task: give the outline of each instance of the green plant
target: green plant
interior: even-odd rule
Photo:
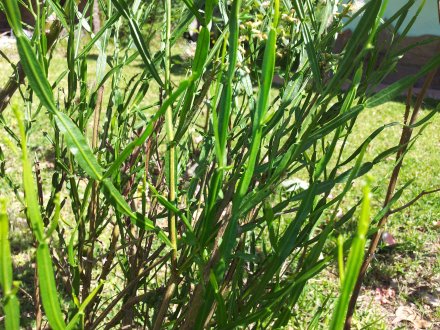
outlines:
[[[330,325],[330,329],[343,329],[350,299],[362,264],[370,219],[370,190],[369,183],[366,183],[363,192],[363,197],[361,209],[361,213],[356,234],[353,239],[347,261],[346,267],[344,267],[343,256],[343,249],[339,249],[339,262],[341,282],[341,292],[335,309],[333,313],[333,317]],[[343,247],[343,242],[340,243]]]
[[[287,326],[296,312],[294,308],[309,281],[338,259],[338,247],[334,243],[339,234],[354,235],[350,228],[359,203],[354,203],[345,215],[338,217],[338,207],[354,189],[352,185],[382,161],[402,148],[399,144],[364,160],[364,153],[377,136],[396,123],[384,124],[365,139],[348,149],[347,143],[359,114],[396,97],[440,64],[438,56],[426,64],[417,75],[406,78],[377,93],[373,90],[396,65],[402,54],[398,32],[415,1],[408,1],[389,21],[381,20],[387,1],[371,1],[354,14],[337,1],[231,1],[182,1],[180,20],[172,21],[171,1],[144,3],[138,0],[86,1],[83,13],[93,6],[99,6],[104,23],[92,33],[73,0],[68,0],[63,7],[55,0],[37,4],[35,32],[30,41],[24,34],[16,0],[4,0],[2,4],[16,36],[22,77],[27,76],[27,84],[20,89],[21,105],[16,105],[20,135],[5,126],[5,130],[22,148],[25,198],[23,204],[36,239],[39,282],[44,312],[51,328],[111,328],[118,325],[158,329],[162,327],[188,329],[210,327],[225,329],[236,327],[279,328]],[[201,26],[192,65],[184,78],[173,73],[173,55],[187,26],[196,16]],[[37,171],[35,181],[27,152],[28,136],[42,134],[33,128],[40,121],[46,129],[45,151],[54,157],[54,167],[42,179]],[[51,13],[66,30],[66,39],[50,44],[42,24]],[[341,54],[332,52],[336,36],[355,17],[361,20]],[[53,80],[49,77],[52,55],[60,48],[66,52],[66,66]],[[159,13],[163,14],[163,33],[145,35],[142,27]],[[392,37],[386,56],[379,62],[378,34],[386,30]],[[240,25],[255,12],[261,36]],[[373,219],[371,227],[400,197],[396,194]],[[283,80],[282,88],[274,89],[272,84],[275,74]],[[412,124],[414,128],[425,124],[435,112]],[[214,23],[221,32],[216,40],[210,40]],[[14,181],[2,171],[2,178],[13,187]],[[96,55],[96,68],[90,68],[90,55]],[[345,274],[345,278],[356,278],[356,269]],[[277,61],[277,50],[282,50],[282,60]],[[64,284],[56,286],[55,277]]]
[[[82,315],[85,308],[97,292],[102,285],[102,283],[86,298],[79,308],[77,313],[66,327],[59,302],[59,297],[56,286],[49,246],[50,239],[58,224],[60,209],[59,195],[55,195],[54,203],[55,205],[54,215],[46,231],[43,221],[37,197],[37,193],[33,185],[34,180],[28,156],[26,144],[27,138],[23,118],[17,107],[14,107],[14,112],[17,117],[22,148],[23,184],[25,196],[25,202],[27,209],[27,216],[30,222],[30,226],[35,236],[37,242],[36,255],[39,290],[41,297],[41,301],[51,328],[56,329],[74,328],[79,319]],[[5,297],[7,301],[6,310],[10,313],[15,312],[14,317],[18,317],[18,302],[16,296],[11,292],[12,288],[11,283],[11,270],[5,267],[5,279],[4,283]],[[2,245],[5,245],[4,251],[5,259],[5,266],[11,263],[10,256],[6,215],[2,214],[2,223],[5,237],[2,237]],[[18,327],[18,322],[13,325],[8,325],[8,328]]]
[[[0,283],[3,293],[2,303],[5,314],[5,327],[8,329],[19,329],[19,303],[16,294],[16,289],[14,284],[12,275],[13,271],[9,240],[9,226],[6,208],[6,200],[2,199],[0,201],[0,279]]]

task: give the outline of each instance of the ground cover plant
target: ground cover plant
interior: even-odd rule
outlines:
[[[309,322],[310,327],[342,329],[361,265],[367,236],[378,237],[387,214],[394,210],[410,181],[393,187],[384,204],[369,216],[370,188],[374,194],[387,188],[388,182],[367,183],[362,196],[361,180],[392,156],[397,168],[438,109],[420,115],[423,91],[412,108],[410,96],[404,122],[384,123],[362,139],[353,139],[353,128],[374,109],[409,90],[416,81],[427,76],[426,85],[440,63],[440,57],[433,58],[416,74],[377,92],[376,86],[391,72],[405,51],[398,46],[418,15],[405,20],[414,1],[402,2],[402,7],[389,21],[382,18],[387,1],[371,1],[361,7],[332,1],[157,1],[87,1],[83,3],[50,1],[27,7],[36,17],[31,39],[24,32],[17,1],[4,0],[1,5],[15,34],[19,60],[9,60],[16,73],[0,92],[2,117],[1,180],[24,210],[30,230],[26,245],[35,248],[35,275],[33,285],[35,327],[68,328],[220,328],[283,328],[291,326],[305,287],[330,267],[338,267],[342,290],[337,301],[324,303]],[[12,268],[6,209],[9,203],[0,207],[2,303],[7,328],[26,326],[19,310],[17,274]],[[194,56],[177,71],[176,55],[181,55],[179,41],[195,17],[200,25]],[[333,51],[337,34],[355,17],[361,19],[351,38],[340,54]],[[28,148],[37,135],[53,167],[43,173]],[[377,139],[391,129],[400,128],[404,139],[379,151],[374,148]],[[392,38],[387,48],[378,47],[378,35],[385,30]],[[64,56],[64,64],[54,73],[50,68],[57,54]],[[19,173],[5,170],[7,163],[21,164]],[[335,314],[324,317],[322,312],[332,302]],[[272,88],[275,74],[281,86]],[[346,205],[346,212],[339,214],[340,205]]]

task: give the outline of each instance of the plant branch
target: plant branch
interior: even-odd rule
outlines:
[[[419,200],[421,198],[426,195],[432,194],[433,193],[440,192],[440,188],[439,188],[427,191],[425,191],[425,190],[420,193],[413,199],[409,202],[398,208],[389,211],[388,214],[391,215],[395,213],[397,213],[409,207]]]
[[[129,283],[127,285],[124,289],[120,291],[118,295],[114,298],[106,308],[99,316],[94,323],[90,327],[90,329],[95,329],[105,318],[112,310],[115,305],[124,297],[129,290],[133,289],[134,286],[143,278],[154,268],[158,265],[166,261],[170,257],[170,253],[167,254],[160,258],[156,260],[150,265],[141,272],[140,272],[138,276]],[[153,261],[156,258],[152,258]]]

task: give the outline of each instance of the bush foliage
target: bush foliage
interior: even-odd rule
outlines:
[[[337,209],[348,195],[359,190],[354,184],[375,166],[401,149],[400,144],[364,160],[368,147],[380,133],[396,123],[381,126],[365,140],[347,148],[347,141],[360,113],[395,98],[440,64],[440,56],[429,62],[417,73],[375,93],[377,87],[396,66],[405,50],[399,45],[416,17],[406,20],[415,1],[402,2],[402,8],[386,21],[382,18],[387,1],[373,0],[362,6],[352,2],[311,0],[257,1],[238,0],[174,1],[85,1],[79,6],[74,0],[41,2],[31,9],[36,21],[31,39],[24,32],[18,5],[16,0],[4,0],[1,4],[15,35],[20,62],[10,83],[3,89],[12,95],[18,87],[23,102],[13,105],[20,133],[8,127],[3,111],[1,119],[12,142],[21,146],[23,183],[16,182],[2,167],[1,183],[10,185],[24,208],[35,239],[38,286],[44,314],[51,328],[111,328],[115,326],[183,329],[282,328],[289,325],[307,282],[340,259],[341,294],[331,328],[342,328],[349,298],[360,267],[369,220],[368,190],[365,194],[357,235],[350,224],[357,223],[359,200],[342,216]],[[19,314],[9,248],[6,213],[3,206],[0,214],[3,305],[8,329],[19,328]],[[38,121],[43,121],[47,137],[45,147],[54,158],[54,167],[43,181],[26,148]],[[182,36],[196,17],[199,25],[195,53],[186,72],[180,75],[173,73],[173,60],[181,51]],[[339,53],[334,52],[337,37],[354,18],[359,20],[351,38]],[[60,48],[66,54],[64,70],[49,80],[52,57]],[[379,221],[399,197],[399,193],[377,214],[372,214],[370,232],[375,232]],[[390,38],[388,47],[378,47],[378,35],[386,31]],[[89,57],[97,53],[96,75],[91,75]],[[410,126],[422,126],[433,113]],[[310,326],[319,328],[319,313]],[[352,245],[346,268],[343,259]],[[128,69],[141,62],[136,73]]]

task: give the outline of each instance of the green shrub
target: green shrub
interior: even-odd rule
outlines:
[[[178,20],[171,19],[171,1],[98,1],[104,22],[93,34],[87,20],[78,13],[76,2],[67,0],[63,7],[52,0],[38,6],[34,36],[29,40],[23,31],[16,0],[4,0],[3,5],[16,37],[21,66],[17,73],[27,77],[26,87],[20,90],[22,100],[16,107],[20,134],[5,125],[5,129],[17,143],[21,142],[25,199],[19,199],[27,210],[27,217],[37,245],[37,262],[41,302],[51,328],[111,328],[120,324],[129,327],[192,329],[210,327],[286,328],[296,310],[294,308],[309,281],[338,259],[338,246],[334,243],[341,232],[354,237],[354,249],[361,251],[366,240],[359,240],[348,225],[356,220],[358,203],[341,216],[337,214],[340,203],[355,189],[353,184],[390,155],[394,155],[400,146],[363,158],[373,140],[391,125],[383,125],[365,140],[347,148],[347,140],[359,114],[396,97],[440,64],[439,56],[426,64],[416,76],[409,77],[375,93],[375,89],[388,73],[392,72],[403,52],[398,47],[403,35],[397,35],[414,1],[409,1],[388,21],[381,20],[387,1],[373,0],[355,12],[338,1],[307,0],[261,1],[219,0],[173,2],[181,8]],[[42,147],[54,158],[54,169],[42,180],[38,171],[32,176],[31,157],[27,156],[27,142],[41,132],[32,128],[39,124],[44,125],[47,139]],[[195,16],[201,25],[194,57],[184,77],[173,74],[173,57],[181,53],[181,37]],[[340,54],[333,53],[336,37],[355,16],[360,22]],[[56,72],[57,79],[48,81],[53,57],[57,50],[67,55],[63,72]],[[385,56],[379,63],[378,33],[385,31],[392,37]],[[1,171],[2,180],[14,189],[21,186],[7,172]],[[53,14],[57,17],[47,37],[45,18]],[[146,23],[157,24],[160,12],[163,24],[155,35]],[[97,54],[95,76],[90,75],[90,57]],[[349,258],[347,271],[360,269]],[[11,290],[11,278],[2,284],[7,292]],[[273,88],[274,76],[282,82],[282,87]],[[343,275],[352,281],[358,276],[352,272]],[[345,283],[343,293],[352,291],[351,283]],[[215,28],[220,32],[214,41],[210,32]],[[348,251],[352,238],[341,244]],[[66,32],[67,43],[62,39],[61,24]],[[13,94],[13,81],[4,89]],[[381,214],[373,216],[373,230]],[[87,0],[85,12],[94,5]],[[363,210],[362,225],[368,222]]]

